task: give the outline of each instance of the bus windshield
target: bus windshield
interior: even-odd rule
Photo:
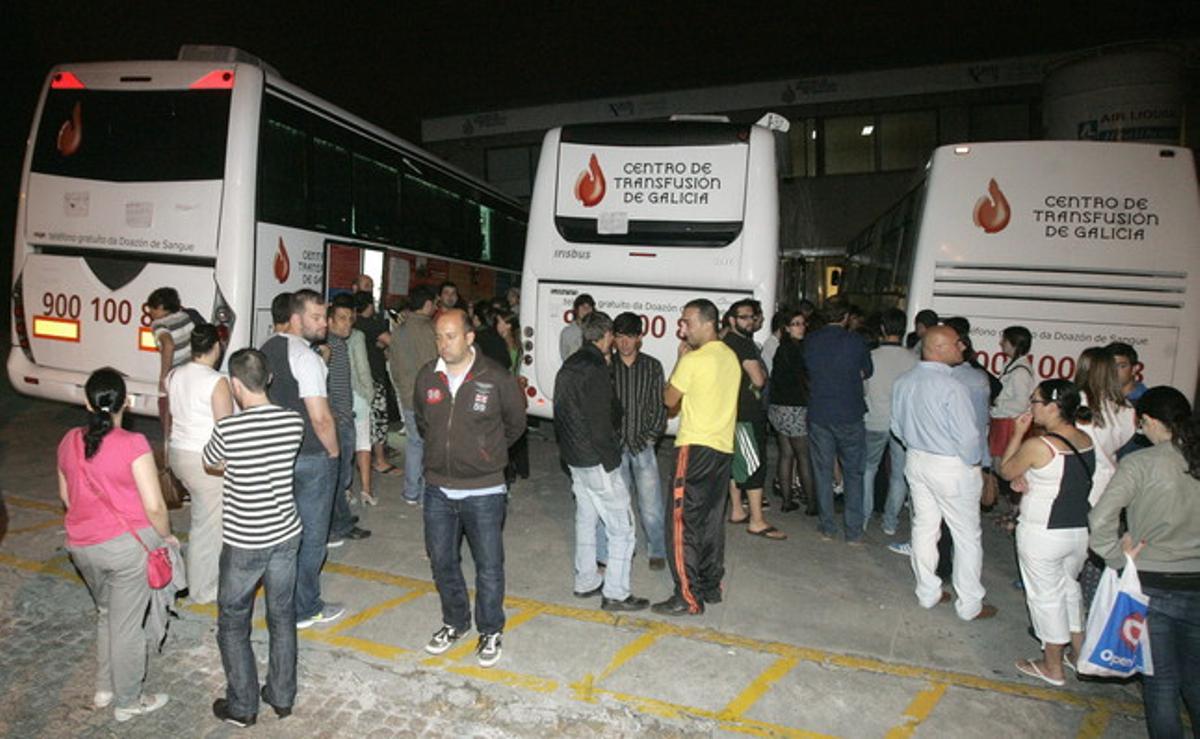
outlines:
[[[230,90],[191,90],[119,91],[76,89],[53,89],[48,92],[38,129],[31,167],[34,172],[65,177],[116,182],[155,182],[201,180],[218,180],[223,177],[230,105]]]

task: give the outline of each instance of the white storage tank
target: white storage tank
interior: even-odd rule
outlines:
[[[1182,57],[1167,49],[1141,46],[1099,49],[1068,59],[1049,69],[1044,83],[1043,102],[1044,137],[1048,139],[1122,141],[1182,145],[1186,83]]]

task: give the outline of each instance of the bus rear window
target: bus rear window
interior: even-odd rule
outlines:
[[[215,180],[223,177],[230,105],[230,90],[164,91],[120,91],[65,89],[48,91],[37,135],[31,168],[33,172],[82,179],[133,182]]]

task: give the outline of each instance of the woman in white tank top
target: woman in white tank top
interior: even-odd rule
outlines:
[[[1090,437],[1073,425],[1080,411],[1080,395],[1072,383],[1056,378],[1039,383],[1030,399],[1031,411],[1018,416],[999,468],[1000,476],[1012,482],[1013,489],[1022,493],[1016,539],[1018,558],[1033,628],[1044,647],[1041,660],[1019,660],[1015,667],[1021,672],[1055,686],[1065,685],[1064,667],[1072,668],[1083,641],[1083,603],[1078,577],[1087,555],[1089,498],[1097,459]],[[1045,435],[1021,441],[1033,422],[1046,431]]]
[[[232,413],[233,400],[228,380],[215,369],[220,360],[222,348],[215,326],[205,324],[194,328],[191,338],[192,360],[172,370],[167,382],[172,421],[169,444],[170,467],[191,495],[191,522],[186,557],[190,600],[196,603],[210,603],[216,600],[219,571],[218,564],[221,547],[222,477],[206,473],[202,460],[202,451],[211,436],[215,422]]]

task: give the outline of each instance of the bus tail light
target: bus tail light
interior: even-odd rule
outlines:
[[[85,89],[85,85],[71,72],[59,72],[52,77],[51,84],[51,89]]]
[[[537,389],[531,385],[526,387],[526,394],[531,398],[536,397],[537,393]]]
[[[532,354],[526,354],[524,355],[523,361],[525,365],[532,365],[534,360]],[[530,351],[532,349],[532,345],[530,343],[529,347]]]
[[[224,298],[219,288],[216,288],[213,313],[213,320],[216,326],[219,339],[223,345],[228,345],[236,319],[235,314]]]
[[[234,74],[232,70],[225,69],[223,70],[214,70],[190,84],[189,89],[195,90],[202,89],[232,89],[234,85]]]
[[[13,326],[21,349],[30,363],[35,363],[28,335],[23,298],[23,273],[17,279],[13,286],[12,303]]]

